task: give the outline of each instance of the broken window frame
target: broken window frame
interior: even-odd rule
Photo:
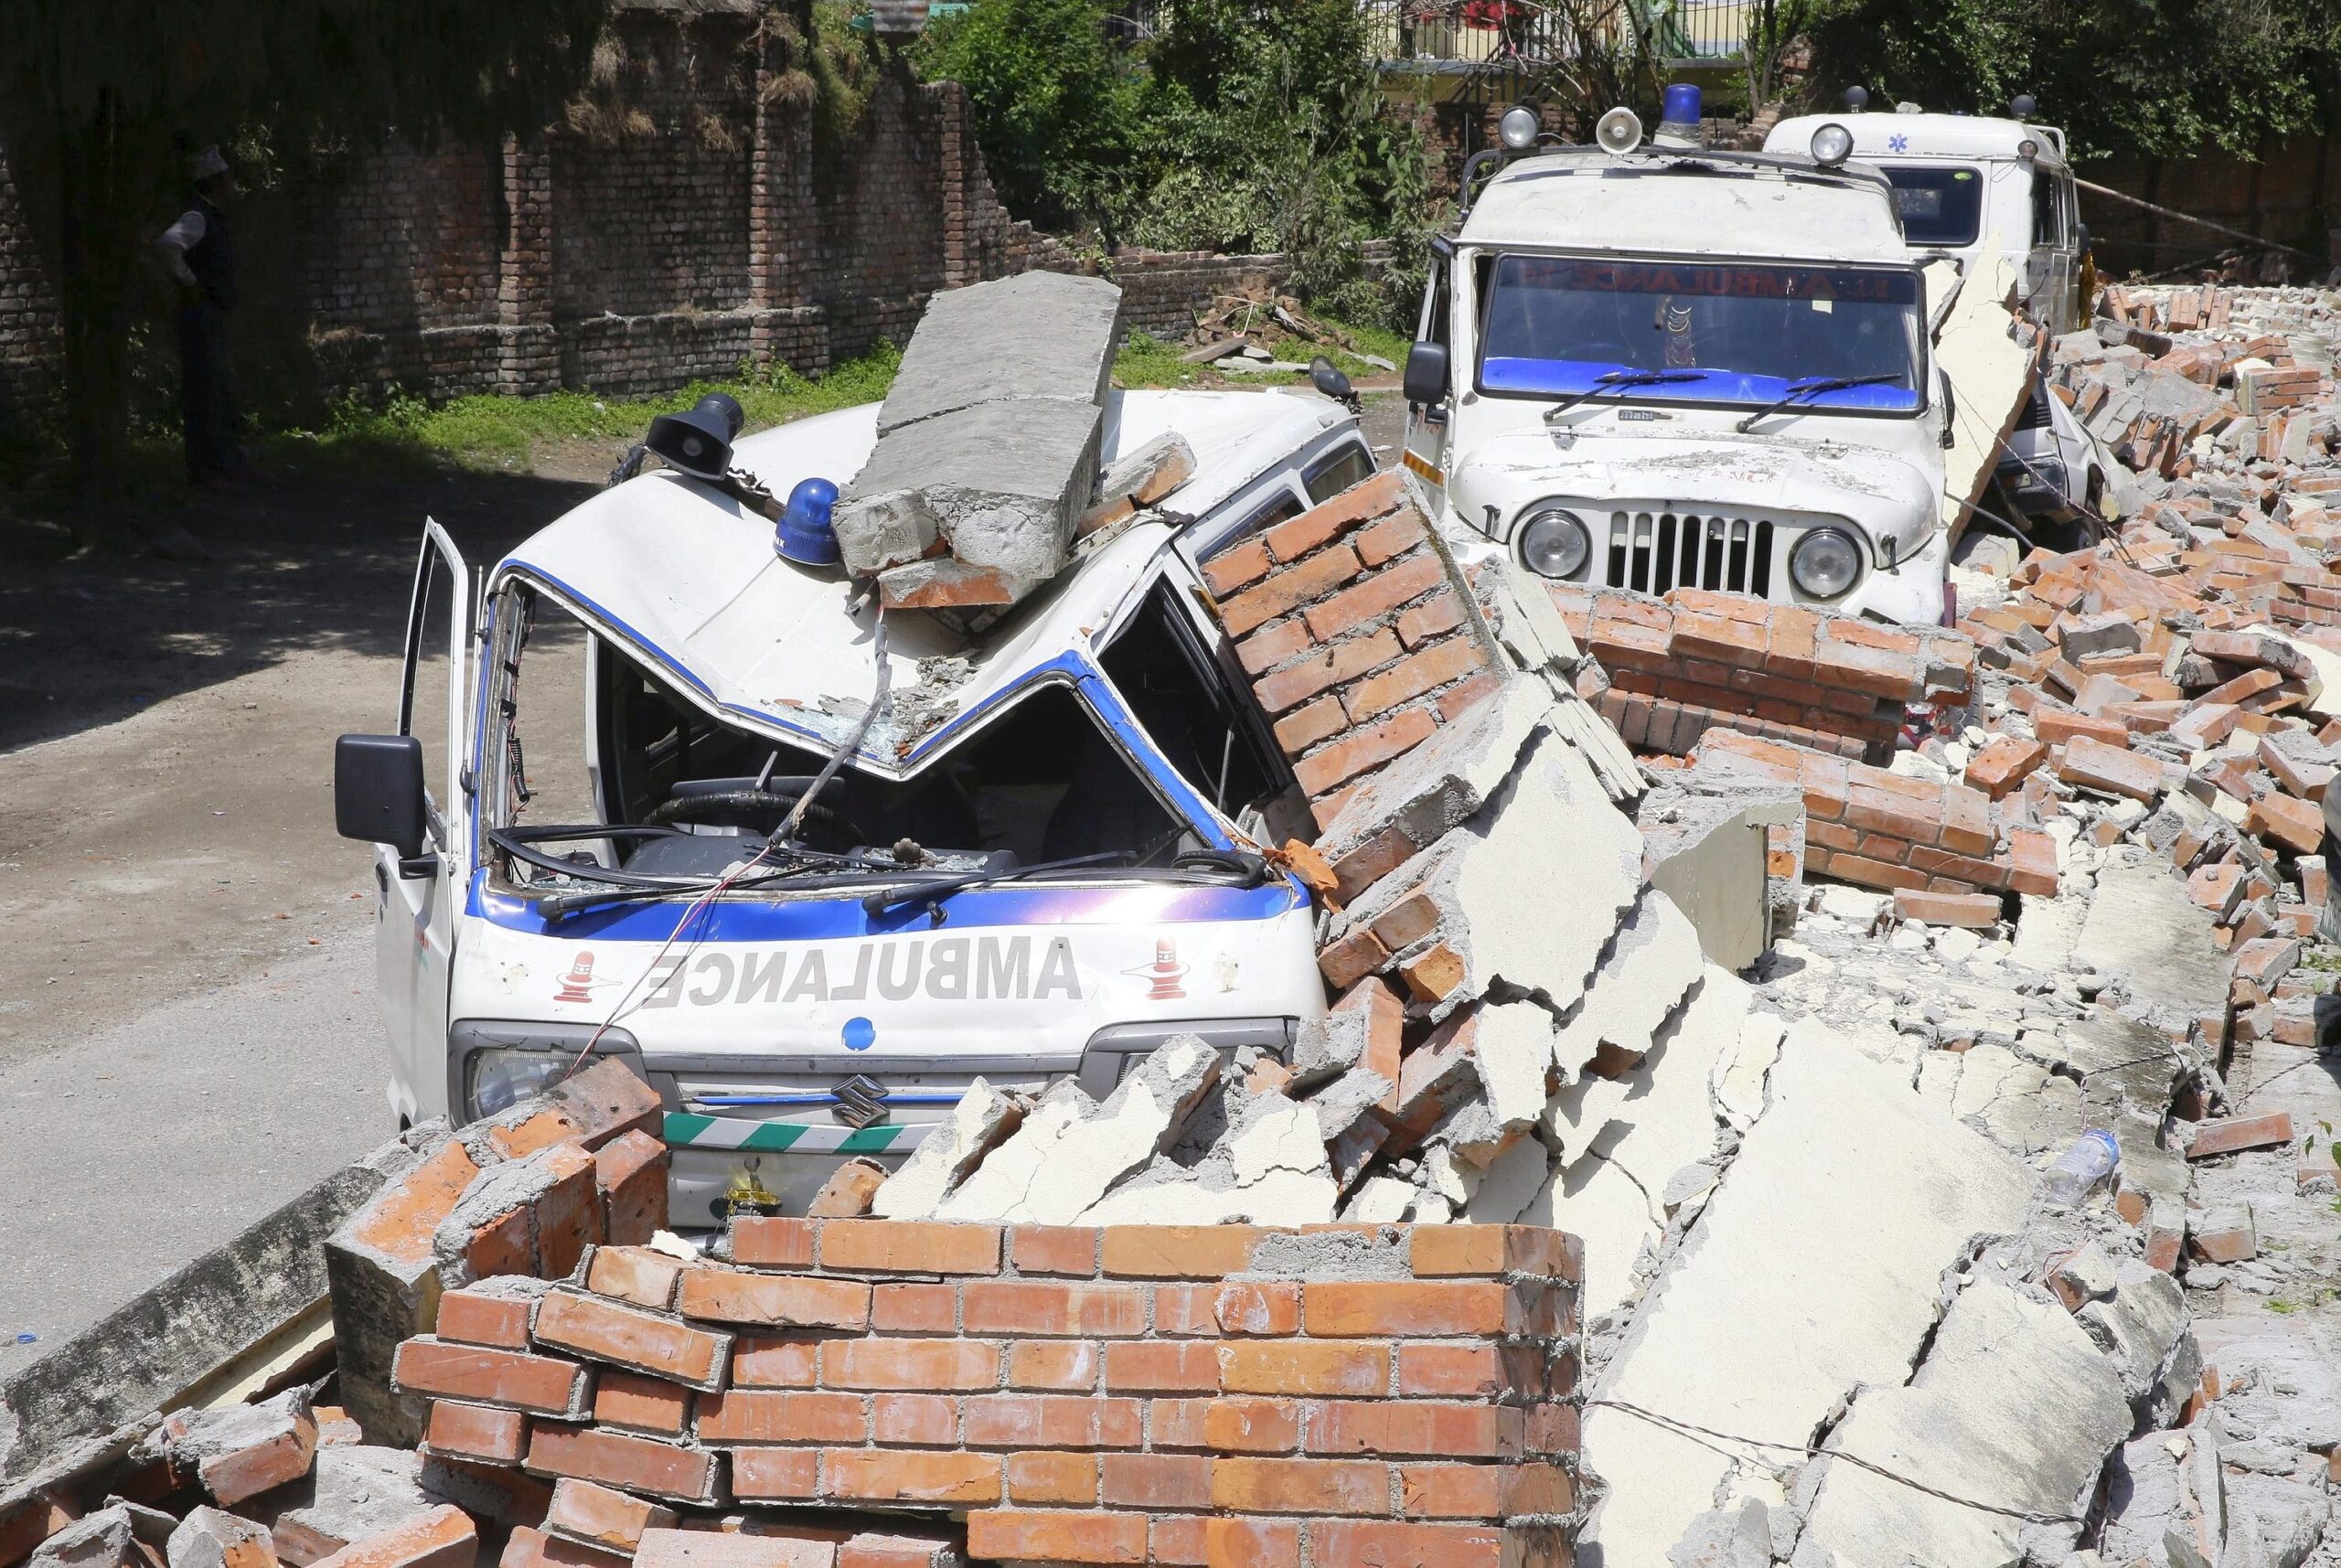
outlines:
[[[547,891],[542,882],[522,881],[513,874],[513,856],[492,842],[489,834],[517,826],[514,769],[521,762],[511,742],[529,628],[540,596],[576,621],[589,640],[588,662],[599,704],[599,661],[616,656],[640,667],[683,708],[728,731],[803,751],[819,749],[823,742],[796,733],[770,733],[718,707],[670,660],[622,634],[525,569],[499,573],[485,600],[491,618],[481,634],[491,669],[481,689],[475,753],[479,760],[475,821],[475,861],[493,891],[508,896],[532,897]],[[1167,819],[1205,851],[1241,852],[1245,837],[1230,815],[1214,808],[1204,787],[1179,773],[1098,663],[1096,655],[1137,619],[1149,591],[1174,581],[1161,567],[1143,574],[1085,653],[1070,652],[1037,667],[1026,679],[983,705],[980,720],[903,779],[936,769],[1027,700],[1052,688],[1063,688],[1162,808]],[[1166,865],[1106,866],[1050,879],[1055,886],[1153,884],[1221,880],[1208,873]],[[874,874],[807,879],[794,886],[732,890],[726,897],[779,899],[840,897],[851,889],[892,885],[906,878]],[[588,749],[594,761],[596,805],[602,825],[610,825],[609,781],[596,734]],[[594,848],[605,869],[615,865],[611,841],[580,837],[565,841]],[[598,713],[584,708],[579,720],[599,726]]]

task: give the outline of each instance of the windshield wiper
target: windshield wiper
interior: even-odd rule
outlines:
[[[640,901],[652,901],[704,894],[722,885],[721,877],[699,877],[645,882],[612,883],[609,891],[581,891],[548,895],[535,901],[540,917],[556,919],[587,907]],[[730,884],[730,891],[748,892],[822,872],[878,872],[893,869],[888,863],[861,857],[836,856],[789,846],[778,848],[794,859],[790,866],[760,875],[738,878]]]
[[[977,871],[935,878],[869,894],[861,901],[865,912],[875,917],[896,906],[906,904],[934,910],[941,901],[966,889],[986,884],[1020,880],[1042,873],[1132,859],[1133,851],[1119,850],[1011,868]]]
[[[1902,380],[1904,372],[1893,372],[1857,377],[1820,378],[1793,383],[1782,396],[1772,403],[1743,418],[1734,428],[1744,434],[1762,419],[1786,409],[1810,396],[1866,385]]]
[[[1548,422],[1573,407],[1602,391],[1701,379],[1712,372],[1703,369],[1684,368],[1650,371],[1611,371],[1594,378],[1593,383],[1585,390],[1570,395],[1546,411],[1544,416]]]

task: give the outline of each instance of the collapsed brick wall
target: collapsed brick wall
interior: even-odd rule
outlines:
[[[597,1248],[569,1282],[531,1296],[500,1281],[448,1294],[432,1335],[409,1339],[397,1353],[400,1389],[431,1399],[431,1448],[470,1464],[583,1480],[691,1508],[823,1506],[964,1515],[972,1558],[1060,1563],[1563,1568],[1577,1500],[1577,1243],[1553,1231],[1502,1226],[1069,1227],[748,1218],[732,1221],[728,1263],[686,1263],[643,1247]],[[758,1512],[755,1534],[820,1533],[819,1514]]]
[[[1972,687],[1975,648],[1969,637],[1932,628],[1884,625],[1855,617],[1701,589],[1677,589],[1660,598],[1624,590],[1553,584],[1550,594],[1575,635],[1607,672],[1610,688],[1579,683],[1636,751],[1687,756],[1707,731],[1717,728],[1802,745],[1879,764],[1888,760],[1910,703],[1964,706]]]

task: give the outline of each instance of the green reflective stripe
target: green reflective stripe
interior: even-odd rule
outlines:
[[[855,1131],[842,1140],[839,1147],[839,1152],[851,1153],[879,1152],[888,1148],[908,1128],[887,1126],[874,1126]]]
[[[669,1112],[664,1121],[665,1141],[671,1147],[766,1152],[780,1151],[862,1153],[884,1151],[899,1145],[915,1144],[927,1129],[924,1126],[888,1125],[855,1130],[835,1125],[781,1121],[765,1122]]]
[[[778,1152],[787,1150],[814,1130],[804,1124],[786,1122],[770,1122],[756,1125],[744,1139],[733,1147],[745,1150],[766,1152]]]
[[[663,1137],[670,1145],[689,1146],[694,1143],[715,1125],[715,1118],[707,1116],[668,1112],[664,1118]]]

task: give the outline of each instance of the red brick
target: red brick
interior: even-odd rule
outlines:
[[[1468,966],[1461,955],[1442,940],[1398,966],[1398,974],[1415,1000],[1427,1003],[1439,1001],[1458,989],[1468,977]]]
[[[1277,720],[1272,727],[1277,744],[1288,756],[1303,754],[1309,748],[1341,732],[1350,722],[1338,697],[1327,695]]]
[[[896,1272],[941,1275],[997,1275],[1000,1269],[1003,1233],[998,1226],[882,1220],[835,1220],[823,1222],[819,1244],[819,1261],[824,1271]]]
[[[812,1221],[797,1218],[734,1216],[729,1223],[733,1262],[744,1266],[797,1269],[807,1269],[813,1264],[816,1227]]]
[[[595,1248],[586,1269],[585,1286],[595,1294],[659,1311],[671,1310],[679,1279],[686,1266],[681,1260],[643,1246],[606,1245]]]
[[[632,1553],[597,1549],[527,1526],[513,1527],[497,1561],[498,1568],[626,1568],[632,1561]]]
[[[1149,1529],[1149,1562],[1166,1568],[1203,1568],[1208,1562],[1207,1533],[1208,1518],[1199,1515],[1172,1515],[1155,1518]]]
[[[434,1400],[432,1404],[424,1441],[434,1452],[496,1464],[518,1464],[526,1453],[529,1416],[518,1411],[447,1400]]]
[[[1575,1237],[1546,1228],[1520,1225],[1450,1224],[1415,1227],[1408,1253],[1411,1272],[1420,1278],[1474,1276],[1486,1277],[1519,1275],[1576,1282],[1581,1277],[1581,1244]]]
[[[1420,1337],[1502,1334],[1512,1317],[1513,1294],[1509,1286],[1493,1282],[1393,1281],[1329,1281],[1309,1283],[1305,1293],[1301,1317],[1308,1334],[1337,1338],[1401,1334]]]
[[[334,1568],[473,1568],[478,1549],[477,1529],[468,1515],[455,1506],[441,1504],[392,1528],[354,1541],[321,1561]]]
[[[734,1342],[732,1380],[736,1385],[756,1387],[812,1387],[817,1381],[818,1342],[808,1339],[743,1337]]]
[[[873,1440],[880,1445],[918,1446],[952,1446],[958,1441],[958,1406],[956,1400],[940,1394],[882,1393],[871,1396]]]
[[[2151,757],[2079,735],[2066,743],[2057,772],[2063,782],[2078,784],[2152,804],[2162,793],[2164,779],[2162,764]]]
[[[1140,1392],[1216,1392],[1221,1385],[1217,1347],[1206,1342],[1120,1342],[1106,1346],[1105,1385],[1108,1391]]]
[[[2272,793],[2252,803],[2247,815],[2246,829],[2264,838],[2272,838],[2300,854],[2310,855],[2319,852],[2323,837],[2323,812],[2317,804]]]
[[[923,1452],[902,1450],[850,1450],[832,1448],[822,1451],[822,1494],[831,1499],[874,1502],[914,1502],[976,1506],[996,1505],[1002,1497],[1002,1457],[966,1452]]]
[[[629,1555],[637,1549],[646,1530],[672,1528],[678,1517],[673,1509],[585,1480],[564,1478],[556,1483],[545,1527],[550,1531],[578,1541]]]
[[[1459,628],[1464,623],[1463,608],[1459,596],[1449,590],[1406,609],[1397,619],[1395,627],[1402,642],[1410,649],[1430,639]]]
[[[1446,1395],[1476,1395],[1492,1397],[1508,1389],[1498,1349],[1489,1346],[1429,1343],[1411,1343],[1398,1347],[1398,1392],[1403,1396]]]
[[[1331,688],[1353,679],[1402,656],[1403,649],[1395,633],[1385,628],[1364,636],[1347,638],[1258,679],[1253,688],[1258,702],[1271,714],[1281,713]]]
[[[1363,981],[1390,958],[1390,952],[1369,928],[1361,928],[1320,950],[1319,966],[1329,986],[1345,990]]]
[[[1299,1568],[1299,1525],[1287,1520],[1212,1518],[1206,1525],[1207,1568]]]
[[[540,1157],[556,1178],[532,1202],[537,1273],[540,1278],[567,1278],[573,1274],[587,1248],[604,1240],[602,1231],[602,1204],[595,1179],[594,1157],[581,1147],[561,1146],[542,1152]]]
[[[1219,1330],[1228,1335],[1267,1336],[1290,1336],[1299,1330],[1300,1288],[1294,1284],[1269,1282],[1230,1282],[1217,1287],[1213,1310]]]
[[[508,1158],[518,1158],[556,1144],[572,1141],[587,1150],[597,1149],[630,1130],[650,1131],[658,1125],[664,1111],[657,1093],[620,1059],[606,1059],[557,1084],[543,1096],[542,1108],[508,1125],[491,1125],[487,1135],[489,1145]]]
[[[2254,1116],[2211,1121],[2199,1125],[2187,1149],[2188,1159],[2202,1159],[2253,1148],[2290,1144],[2294,1133],[2289,1113],[2276,1112]]]
[[[488,1295],[475,1289],[461,1289],[445,1293],[440,1301],[435,1337],[445,1341],[525,1351],[529,1343],[529,1327],[535,1301],[531,1297]]]
[[[2095,718],[2045,702],[2036,706],[2031,716],[2038,741],[2051,745],[2065,744],[2076,739],[2088,739],[2111,747],[2125,747],[2129,733],[2126,726],[2114,720]]]
[[[1255,1226],[1235,1225],[1165,1226],[1123,1225],[1106,1228],[1103,1234],[1102,1272],[1110,1276],[1154,1279],[1213,1279],[1247,1268],[1252,1246],[1265,1232]]]
[[[731,1336],[696,1328],[668,1317],[572,1290],[554,1289],[540,1301],[532,1332],[536,1341],[579,1356],[657,1375],[697,1388],[716,1388],[723,1382]]]
[[[591,1428],[577,1428],[538,1423],[533,1430],[525,1467],[539,1475],[575,1477],[602,1483],[622,1490],[692,1502],[712,1502],[716,1496],[716,1456],[705,1451],[646,1437]]]
[[[1146,1563],[1148,1522],[1143,1515],[1133,1513],[989,1509],[969,1514],[967,1524],[967,1549],[970,1558],[991,1561],[1018,1561],[1116,1565]]]
[[[829,1388],[859,1390],[966,1391],[996,1389],[999,1382],[1000,1345],[996,1342],[949,1339],[834,1340],[824,1349],[822,1382]]]
[[[1999,923],[2003,913],[2000,899],[1989,894],[1962,894],[1905,890],[1895,894],[1896,912],[1901,920],[1934,925],[1988,929]]]
[[[1257,630],[1236,644],[1236,654],[1246,673],[1256,676],[1262,674],[1306,651],[1313,644],[1305,623],[1297,616]]]
[[[1141,1405],[1128,1399],[1096,1399],[1078,1396],[1016,1393],[968,1398],[963,1404],[962,1441],[970,1447],[1048,1448],[1136,1448],[1143,1442]]]
[[[1383,1464],[1363,1461],[1233,1457],[1220,1457],[1212,1466],[1212,1505],[1224,1511],[1322,1516],[1386,1516],[1390,1511],[1390,1469]]]
[[[1307,1447],[1311,1454],[1476,1458],[1508,1456],[1520,1451],[1519,1414],[1490,1403],[1409,1403],[1376,1400],[1353,1402],[1331,1401],[1313,1406],[1309,1413]]]
[[[819,1450],[806,1448],[750,1448],[734,1449],[731,1457],[731,1491],[741,1499],[810,1500],[819,1497]]]
[[[664,1435],[679,1435],[688,1428],[693,1398],[689,1390],[657,1378],[617,1371],[604,1371],[596,1379],[593,1413],[597,1424],[637,1429]]]
[[[1014,1504],[1089,1507],[1098,1501],[1098,1460],[1094,1455],[1038,1451],[1009,1455],[1004,1467],[1008,1501]]]
[[[539,1272],[534,1243],[533,1215],[530,1208],[523,1204],[475,1229],[462,1249],[465,1266],[474,1278],[488,1278],[509,1275],[536,1275]]]
[[[1265,544],[1256,537],[1224,551],[1202,564],[1203,577],[1214,596],[1223,598],[1266,575],[1273,563]]]
[[[1010,1342],[1008,1383],[1010,1388],[1055,1391],[1090,1391],[1097,1387],[1102,1363],[1102,1349],[1094,1342],[1018,1340]]]
[[[1502,1517],[1502,1477],[1505,1467],[1460,1464],[1424,1464],[1400,1467],[1401,1498],[1399,1510],[1403,1516],[1415,1519],[1457,1519],[1494,1520]]]
[[[1209,1397],[1190,1398],[1157,1398],[1149,1402],[1148,1429],[1149,1448],[1159,1451],[1175,1449],[1201,1449],[1209,1446],[1206,1435],[1208,1412],[1214,1401]]]
[[[1299,1448],[1301,1431],[1301,1406],[1291,1399],[1251,1398],[1224,1398],[1209,1402],[1204,1415],[1204,1439],[1207,1445],[1219,1452],[1247,1454],[1290,1454]]]
[[[1492,1524],[1395,1523],[1352,1520],[1312,1520],[1309,1529],[1311,1558],[1318,1564],[1373,1564],[1374,1568],[1496,1568],[1503,1560],[1505,1530]],[[1520,1556],[1522,1564],[1540,1563],[1564,1568],[1568,1560],[1565,1551],[1559,1557]]]
[[[1379,569],[1358,584],[1305,608],[1303,617],[1319,641],[1326,641],[1371,623],[1446,582],[1443,566],[1434,553],[1409,557]]]
[[[1457,637],[1410,655],[1385,671],[1371,676],[1342,692],[1342,702],[1352,720],[1363,723],[1395,707],[1486,667],[1486,659],[1473,640]]]
[[[555,1416],[583,1413],[590,1387],[590,1373],[572,1361],[487,1348],[444,1344],[429,1338],[416,1338],[400,1344],[394,1360],[393,1381],[399,1391],[502,1405]]]
[[[1231,598],[1215,586],[1214,591],[1222,595],[1219,613],[1230,635],[1239,637],[1268,622],[1322,597],[1356,576],[1363,567],[1353,549],[1344,544],[1331,548],[1306,560],[1277,571]],[[1213,581],[1207,565],[1206,581]]]
[[[670,1157],[664,1142],[643,1130],[628,1130],[594,1152],[595,1179],[605,1240],[615,1246],[646,1244],[668,1221],[668,1200]]]
[[[1108,1454],[1100,1457],[1099,1500],[1107,1508],[1138,1509],[1150,1513],[1166,1510],[1205,1510],[1212,1506],[1213,1460],[1208,1456],[1149,1454]]]
[[[1087,1282],[989,1281],[968,1283],[964,1288],[964,1328],[967,1333],[995,1332],[1031,1337],[1129,1337],[1146,1332],[1147,1297],[1142,1286]]]
[[[1008,1233],[1010,1255],[1015,1268],[1021,1274],[1090,1275],[1096,1273],[1097,1228],[1086,1227],[1026,1225],[1012,1227]]]
[[[2009,888],[2015,892],[2054,897],[2058,887],[2055,839],[2042,829],[2011,828],[2008,834]]]
[[[860,1331],[869,1327],[871,1285],[862,1282],[756,1275],[712,1267],[694,1267],[683,1275],[679,1298],[679,1310],[690,1318],[786,1328],[814,1328]]]
[[[869,1440],[869,1424],[861,1398],[853,1394],[746,1390],[733,1390],[700,1397],[695,1434],[703,1445],[859,1443]]]
[[[1221,1385],[1229,1392],[1366,1396],[1381,1396],[1388,1391],[1389,1350],[1385,1344],[1346,1342],[1279,1341],[1246,1341],[1218,1346]]]
[[[1409,551],[1427,540],[1427,536],[1420,514],[1411,509],[1368,527],[1357,539],[1356,545],[1361,559],[1371,568]]]
[[[957,1290],[949,1284],[879,1284],[873,1288],[871,1327],[880,1333],[904,1332],[949,1335],[957,1328]]]
[[[956,1531],[931,1535],[858,1533],[839,1544],[835,1568],[954,1568],[964,1560],[954,1538]]]

